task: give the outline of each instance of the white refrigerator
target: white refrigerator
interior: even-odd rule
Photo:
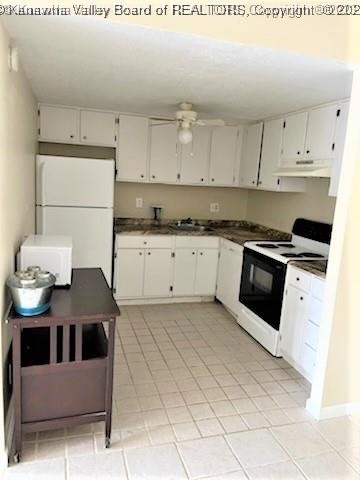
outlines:
[[[114,160],[95,159],[38,155],[36,159],[36,229],[38,234],[61,235],[71,235],[73,242],[73,268],[94,267],[101,267],[109,286],[111,287],[112,269],[114,181],[115,167]]]

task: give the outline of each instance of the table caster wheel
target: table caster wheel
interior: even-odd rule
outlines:
[[[105,448],[108,448],[106,449],[110,448],[110,442],[111,444],[110,439],[111,438],[106,438],[105,441]]]
[[[14,455],[14,463],[17,464],[20,462],[21,456],[20,458],[20,454],[21,453],[17,452]]]

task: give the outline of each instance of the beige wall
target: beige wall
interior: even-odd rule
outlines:
[[[295,218],[301,217],[332,223],[334,214],[336,199],[328,196],[329,180],[316,178],[312,179],[306,179],[306,192],[302,193],[285,193],[257,191],[249,191],[246,219],[258,223],[274,228],[290,232]]]
[[[0,216],[0,281],[1,289],[0,296],[2,359],[6,355],[10,339],[9,330],[4,323],[4,313],[8,305],[5,289],[5,280],[9,273],[13,272],[16,252],[24,235],[34,232],[34,207],[35,163],[34,158],[36,147],[36,104],[28,83],[21,70],[17,73],[8,71],[8,39],[0,24],[0,169],[0,203],[1,207]],[[3,442],[2,413],[0,413],[0,455],[3,451]],[[2,392],[0,392],[0,406],[2,402]]]
[[[233,188],[198,187],[194,186],[180,186],[126,183],[116,183],[115,190],[115,216],[124,217],[151,218],[152,214],[151,205],[158,204],[163,205],[162,218],[186,218],[190,216],[194,219],[222,219],[235,220],[244,219],[246,214],[247,196],[247,191]],[[210,213],[210,202],[218,202],[220,205],[220,213]],[[135,199],[139,197],[143,198],[143,208],[135,208]]]

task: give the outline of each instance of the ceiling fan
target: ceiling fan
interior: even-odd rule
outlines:
[[[198,119],[198,113],[193,110],[193,104],[189,102],[183,102],[177,105],[179,109],[175,113],[175,119],[159,124],[154,124],[154,126],[172,123],[176,123],[178,126],[178,141],[182,144],[189,144],[192,140],[192,126],[224,126],[225,122],[220,119]]]

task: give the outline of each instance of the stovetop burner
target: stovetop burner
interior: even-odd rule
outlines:
[[[274,249],[279,248],[278,245],[274,244],[269,244],[257,243],[259,244],[255,244],[258,246],[264,248],[270,249]]]
[[[298,253],[283,253],[280,255],[286,258],[316,258],[321,259],[319,258],[324,258],[324,256],[316,253],[310,252],[302,252]]]
[[[278,243],[277,245],[280,247],[292,249],[292,248],[296,248],[294,247],[296,246],[290,243]]]

